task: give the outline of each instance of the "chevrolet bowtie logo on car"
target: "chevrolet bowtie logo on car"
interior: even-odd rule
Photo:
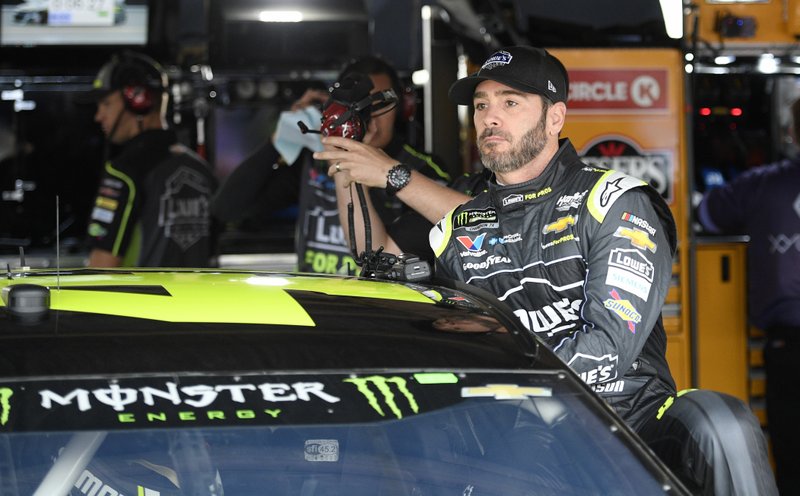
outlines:
[[[568,215],[560,218],[554,222],[549,224],[545,225],[542,231],[542,234],[555,233],[559,233],[565,230],[569,227],[575,225],[577,220],[577,216]]]
[[[529,397],[548,397],[552,396],[552,389],[544,387],[528,387],[511,384],[489,384],[485,386],[475,387],[463,387],[461,393],[462,397],[492,397],[499,400],[516,399],[525,399]]]
[[[378,390],[387,408],[399,419],[403,418],[402,410],[395,400],[396,396],[391,385],[404,397],[409,407],[414,414],[418,413],[419,408],[413,395],[407,388],[407,381],[400,377],[368,376],[370,377],[344,379],[344,382],[352,383],[356,385],[360,393],[364,395],[370,406],[382,416],[386,416],[377,395],[372,391],[371,386]]]

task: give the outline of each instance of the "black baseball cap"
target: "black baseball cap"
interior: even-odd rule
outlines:
[[[92,89],[79,97],[80,103],[95,103],[110,93],[128,86],[141,86],[160,91],[168,91],[168,78],[160,64],[150,57],[141,53],[130,51],[125,51],[114,56],[100,68],[94,80]]]
[[[526,46],[513,46],[498,50],[487,59],[476,73],[455,82],[449,89],[449,97],[455,103],[461,105],[472,105],[475,88],[483,81],[491,80],[504,84],[518,90],[545,96],[554,102],[566,102],[568,97],[568,75],[564,66],[557,58],[541,48]]]

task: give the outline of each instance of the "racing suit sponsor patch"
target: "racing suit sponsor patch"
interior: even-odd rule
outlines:
[[[512,233],[514,234],[505,235],[501,237],[493,237],[489,239],[488,243],[492,246],[499,244],[511,244],[516,243],[522,241],[522,237],[520,233]]]
[[[489,255],[487,259],[481,262],[468,262],[461,265],[464,270],[477,269],[486,269],[496,264],[501,263],[511,263],[510,258],[503,256]]]
[[[88,232],[90,236],[95,237],[103,237],[107,234],[107,230],[99,224],[92,222],[88,227]]]
[[[620,226],[616,230],[613,236],[628,239],[633,247],[643,250],[648,250],[655,254],[657,248],[657,244],[651,240],[647,232],[637,228],[633,228],[633,229]]]
[[[523,196],[520,194],[514,194],[507,196],[502,199],[502,206],[506,206],[523,201]]]
[[[650,225],[648,221],[629,212],[623,212],[621,216],[622,220],[629,222],[643,229],[648,232],[650,236],[654,236],[656,232],[656,229]]]
[[[459,253],[462,257],[471,256],[476,257],[485,255],[487,252],[481,248],[487,233],[483,233],[474,238],[474,239],[468,236],[457,236],[456,238],[467,251]]]
[[[100,222],[107,223],[112,223],[114,216],[114,212],[100,207],[96,207],[92,210],[91,219],[96,220]]]
[[[540,245],[543,250],[569,241],[577,241],[581,239],[573,234],[568,234],[548,243]]]
[[[618,377],[617,367],[618,363],[618,355],[606,354],[599,357],[583,353],[577,353],[566,363],[579,374],[581,378],[586,384],[591,385],[602,383],[614,380]]]
[[[102,185],[117,190],[122,189],[124,185],[123,182],[117,179],[109,178],[103,178],[102,181]]]
[[[578,216],[567,215],[567,216],[561,217],[554,222],[549,224],[545,225],[542,230],[542,234],[555,233],[559,233],[576,224]]]
[[[558,211],[566,211],[572,209],[576,209],[580,207],[583,202],[585,195],[589,192],[586,190],[582,192],[577,192],[571,195],[563,195],[557,200],[555,209]]]
[[[463,229],[470,231],[476,231],[483,228],[494,228],[498,226],[498,217],[494,208],[479,210],[463,210],[454,215],[452,221],[452,230]]]
[[[614,313],[623,320],[627,322],[628,327],[631,332],[635,334],[636,330],[636,324],[640,323],[642,318],[641,314],[634,308],[630,301],[626,299],[622,299],[616,290],[611,290],[610,294],[612,298],[606,299],[603,303],[605,307]]]
[[[522,323],[527,329],[536,333],[546,333],[548,337],[560,331],[573,328],[579,320],[579,310],[584,300],[577,299],[570,301],[567,297],[535,310],[529,311],[525,309],[520,309],[514,310],[514,314],[519,318]]]
[[[609,255],[608,270],[605,283],[617,287],[633,294],[647,302],[654,275],[654,265],[639,250],[614,248]]]
[[[95,203],[97,207],[98,207],[113,211],[117,209],[118,205],[118,201],[113,199],[102,196],[98,196]]]

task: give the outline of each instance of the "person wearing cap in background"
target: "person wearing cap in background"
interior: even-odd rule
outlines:
[[[92,267],[111,267],[120,266],[201,267],[214,265],[215,245],[209,202],[216,188],[216,181],[207,162],[186,147],[178,143],[176,134],[167,128],[166,118],[168,79],[159,64],[144,54],[127,51],[114,55],[99,71],[87,100],[97,102],[95,121],[99,123],[107,140],[107,151],[112,145],[119,145],[119,153],[111,159],[105,156],[98,192],[88,226],[91,248],[88,265]]]
[[[430,232],[430,243],[437,257],[436,275],[464,281],[489,291],[510,306],[526,328],[541,339],[626,421],[692,491],[700,494],[751,495],[777,494],[761,426],[747,406],[736,398],[712,391],[696,390],[677,392],[665,357],[666,339],[660,313],[670,281],[676,242],[675,224],[669,209],[657,192],[644,182],[616,171],[585,165],[568,139],[558,138],[567,114],[568,74],[559,60],[543,49],[519,46],[499,50],[488,58],[477,73],[454,82],[448,95],[456,104],[473,106],[478,149],[484,166],[495,173],[488,190],[450,212]]]

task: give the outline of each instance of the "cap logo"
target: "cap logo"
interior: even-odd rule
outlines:
[[[513,57],[509,52],[505,51],[497,51],[485,61],[480,70],[490,70],[499,66],[508,65],[511,61]]]
[[[554,93],[557,93],[557,90],[553,83],[549,80],[548,81],[548,90],[549,90]]]

